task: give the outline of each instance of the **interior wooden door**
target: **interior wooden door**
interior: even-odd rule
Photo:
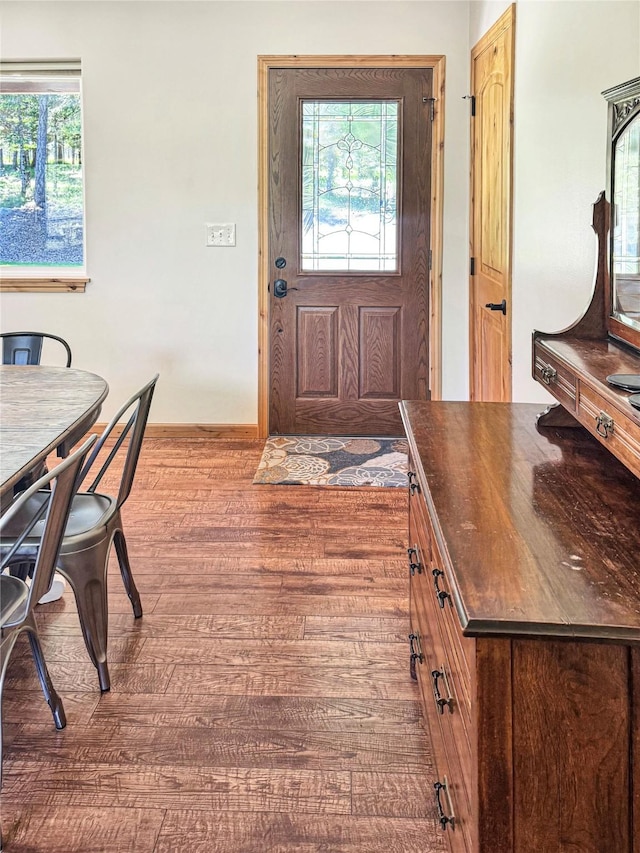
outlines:
[[[269,430],[271,434],[402,435],[398,400],[429,398],[429,264],[431,168],[431,140],[433,109],[431,68],[273,68],[269,70]]]
[[[515,6],[511,6],[472,50],[471,215],[470,323],[470,395],[472,400],[487,401],[511,401],[511,297],[513,66]]]

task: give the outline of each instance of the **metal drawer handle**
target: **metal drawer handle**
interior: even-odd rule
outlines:
[[[602,411],[601,411],[595,419],[596,421],[596,432],[602,437],[606,439],[614,432],[614,419]]]
[[[439,822],[443,829],[455,829],[455,817],[449,793],[447,776],[444,776],[444,783],[437,781],[434,786],[436,797],[436,804]],[[442,804],[441,797],[443,791],[447,801],[447,809],[450,814],[447,815]]]
[[[411,576],[415,575],[415,573],[422,574],[422,565],[419,558],[419,554],[417,546],[407,549],[409,560],[409,567]]]
[[[439,713],[443,715],[445,706],[448,707],[449,713],[453,713],[453,699],[446,674],[444,663],[439,670],[432,670],[431,675],[433,682],[433,690],[435,703]],[[444,698],[441,694],[439,688],[439,680],[442,679],[444,685],[445,695],[449,698]]]
[[[409,485],[410,494],[413,495],[417,492],[418,493],[421,491],[420,486],[417,480],[417,477],[415,473],[410,470],[407,474]]]
[[[438,602],[440,607],[444,608],[446,599],[447,600],[448,598],[450,606],[452,606],[452,602],[450,594],[445,590],[441,590],[439,586],[439,578],[445,575],[444,571],[436,568],[431,571],[434,579],[434,586]]]
[[[408,636],[410,644],[410,675],[413,680],[417,680],[416,665],[416,661],[423,664],[424,656],[422,652],[418,634],[412,633]],[[418,650],[416,652],[416,646]]]
[[[453,699],[446,674],[445,666],[443,664],[440,670],[432,670],[431,674],[433,681],[433,689],[435,702],[439,713],[443,715],[445,706],[448,707],[450,713],[453,713]],[[440,678],[443,681],[445,693],[448,698],[445,698],[440,694],[439,683]]]
[[[557,370],[547,365],[540,368],[541,378],[545,384],[550,385],[552,381],[555,381],[557,377]]]

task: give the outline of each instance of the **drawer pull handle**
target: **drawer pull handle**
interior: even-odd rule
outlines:
[[[438,602],[440,607],[444,609],[445,601],[449,600],[450,607],[452,605],[451,596],[446,590],[441,590],[439,586],[439,578],[444,576],[444,572],[437,568],[432,570],[432,574],[434,579],[434,586]]]
[[[409,483],[410,494],[413,495],[417,492],[419,494],[421,490],[415,472],[409,471],[407,475]]]
[[[540,370],[542,380],[545,384],[550,385],[552,381],[555,381],[557,377],[557,370],[553,368],[548,365],[544,365]]]
[[[424,660],[424,656],[421,650],[418,634],[413,633],[409,634],[410,650],[410,675],[413,680],[417,680],[416,665],[416,660],[421,664]],[[418,651],[415,650],[417,646]]]
[[[434,785],[436,797],[436,803],[439,823],[444,829],[455,828],[455,817],[452,806],[448,788],[448,781],[445,775],[443,784],[438,780]],[[447,801],[447,809],[450,814],[447,815],[442,804],[441,797],[443,791]]]
[[[415,573],[422,574],[422,566],[419,559],[419,556],[417,547],[413,547],[407,549],[409,559],[409,563],[410,573],[412,577]]]
[[[449,713],[453,714],[453,699],[446,674],[445,667],[443,664],[440,670],[432,670],[431,675],[433,682],[433,690],[435,702],[439,713],[443,715],[445,706],[448,707]],[[441,678],[444,685],[445,695],[449,698],[445,698],[440,694],[439,684]]]
[[[602,437],[606,439],[614,432],[614,421],[612,417],[601,411],[595,419],[596,421],[596,432]]]

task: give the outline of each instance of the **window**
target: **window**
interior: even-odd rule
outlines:
[[[0,273],[4,289],[83,289],[87,279],[85,273],[85,229],[80,66],[78,62],[1,62],[0,67]]]

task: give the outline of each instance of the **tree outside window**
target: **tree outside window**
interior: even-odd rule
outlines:
[[[84,187],[83,183],[81,94],[79,72],[65,68],[63,72],[58,69],[31,71],[13,67],[7,72],[7,62],[0,65],[0,264],[8,275],[58,274],[62,271],[81,272],[85,265],[84,236]]]

